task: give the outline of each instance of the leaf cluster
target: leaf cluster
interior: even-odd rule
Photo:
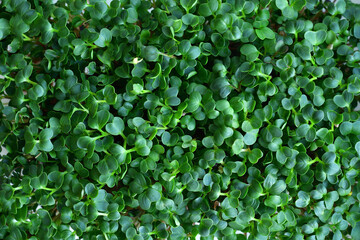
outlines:
[[[32,239],[92,239],[102,240],[131,239],[140,240],[163,239],[234,239],[300,239],[323,240],[360,239],[360,118],[358,105],[360,98],[360,7],[350,1],[290,0],[69,0],[1,0],[0,5],[0,144],[7,153],[0,156],[0,239],[13,240]]]

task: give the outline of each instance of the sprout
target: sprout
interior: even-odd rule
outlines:
[[[360,117],[359,113],[360,79],[360,6],[349,1],[291,0],[189,0],[117,1],[79,0],[45,1],[0,1],[0,150],[0,239],[133,239],[137,240],[164,239],[174,240],[199,239],[359,239],[360,229]]]

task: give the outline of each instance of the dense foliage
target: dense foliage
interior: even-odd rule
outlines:
[[[0,133],[1,146],[8,152],[0,157],[0,239],[91,239],[104,240],[127,239],[194,239],[198,235],[204,239],[346,239],[360,239],[360,116],[356,109],[360,94],[360,7],[347,1],[289,0],[151,0],[115,0],[110,3],[100,0],[2,0],[0,7]]]

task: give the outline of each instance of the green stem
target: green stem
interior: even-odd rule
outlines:
[[[15,79],[6,75],[5,74],[5,78],[10,80],[14,81]]]
[[[313,65],[317,67],[317,65],[314,59],[311,57],[310,60],[311,61]]]
[[[241,18],[246,18],[246,15],[243,11],[242,9],[241,14]]]
[[[181,42],[173,37],[172,39],[177,43],[179,43]]]
[[[120,134],[122,138],[123,138],[126,142],[127,138],[122,131]]]
[[[176,57],[172,55],[164,54],[166,53],[159,52],[160,55],[165,56],[167,57],[176,59]]]
[[[271,76],[260,72],[259,71],[259,75],[269,81],[271,80]]]
[[[103,234],[106,240],[109,240],[108,235],[107,237],[106,233],[103,232]]]
[[[93,49],[96,48],[97,48],[99,47],[95,45],[90,43],[86,43],[86,45]]]
[[[26,35],[24,34],[22,34],[22,35],[24,39],[24,41],[32,41],[32,39]]]
[[[227,193],[221,193],[218,195],[223,196],[227,196],[228,198],[229,194]]]
[[[56,192],[58,190],[56,189],[51,188],[43,187],[41,188],[40,189],[48,191],[51,191],[50,195],[51,194],[52,194]]]
[[[37,83],[32,81],[28,79],[27,79],[24,81],[33,85],[39,85]]]
[[[324,164],[324,162],[317,157],[315,159],[309,162],[308,161],[308,165],[312,165],[313,163],[318,162]]]
[[[20,190],[24,187],[21,186],[17,186],[19,187],[14,188],[14,191]]]
[[[179,192],[177,193],[181,193],[184,189],[185,190],[187,186],[185,185],[177,191]]]
[[[151,93],[151,91],[149,90],[142,90],[140,93],[140,94]]]
[[[174,110],[172,108],[160,102],[158,104],[162,107],[172,110]]]
[[[95,140],[97,140],[101,138],[105,137],[109,135],[108,133],[104,132],[101,130],[99,131],[103,132],[103,134],[99,136],[92,138]]]
[[[177,174],[178,172],[179,174],[179,170],[177,169],[173,171],[171,175],[176,176]]]
[[[126,149],[127,143],[127,139],[125,137],[124,141],[123,148]]]
[[[87,109],[80,103],[78,103],[83,110],[87,113],[89,113],[88,109]]]
[[[11,132],[7,134],[1,142],[1,145],[3,145],[7,139],[11,134],[13,132]]]
[[[346,106],[346,107],[349,113],[351,112],[351,109],[349,105]]]
[[[137,150],[134,148],[130,148],[132,149],[127,149],[126,152],[127,153],[135,152]]]

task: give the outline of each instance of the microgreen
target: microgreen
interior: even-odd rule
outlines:
[[[360,118],[359,114],[360,86],[360,7],[352,1],[288,0],[120,0],[56,0],[1,0],[0,5],[0,144],[3,150],[0,156],[0,239],[94,239],[105,240],[128,239],[142,240],[159,239],[308,239],[360,239]]]

